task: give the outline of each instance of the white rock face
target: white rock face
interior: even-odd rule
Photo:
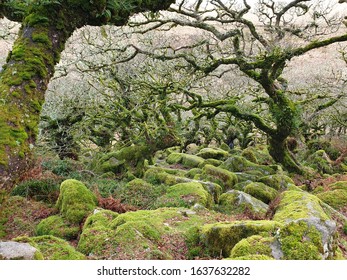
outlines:
[[[20,260],[18,259],[25,260],[34,260],[37,249],[30,245],[26,243],[22,243],[10,241],[6,242],[0,242],[0,259],[11,260]]]

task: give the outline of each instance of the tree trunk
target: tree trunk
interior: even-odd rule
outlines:
[[[107,1],[61,0],[55,1],[30,2],[27,6],[20,7],[25,10],[16,11],[16,7],[10,2],[5,6],[1,1],[0,6],[0,18],[4,15],[12,20],[22,22],[22,27],[0,75],[0,189],[8,191],[30,166],[31,162],[31,152],[36,139],[41,108],[44,102],[44,95],[50,79],[54,73],[54,65],[59,62],[60,55],[64,48],[65,43],[74,30],[88,24],[98,26],[102,25],[108,22],[117,25],[124,25],[130,16],[137,12],[148,10],[156,11],[167,8],[175,0],[166,0],[162,1],[156,0],[147,1],[137,0],[129,1],[128,5],[119,5],[115,7],[110,7]]]
[[[287,146],[287,140],[286,142],[287,137],[283,138],[283,137],[270,136],[269,139],[269,152],[270,154],[276,162],[281,163],[286,170],[290,172],[293,172],[299,174],[303,174],[303,170],[301,166],[297,162],[294,157],[289,150]]]

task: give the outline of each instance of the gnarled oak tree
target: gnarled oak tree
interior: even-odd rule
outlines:
[[[105,24],[124,25],[132,14],[145,11],[156,11],[168,8],[175,0],[95,0],[91,1],[81,0],[0,0],[0,18],[5,17],[13,21],[21,23],[21,29],[0,75],[0,189],[10,189],[13,184],[29,167],[31,150],[35,142],[41,108],[44,101],[44,94],[50,79],[54,73],[54,66],[58,62],[66,41],[75,30],[85,25],[101,26]]]

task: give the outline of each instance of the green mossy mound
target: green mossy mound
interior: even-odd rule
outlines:
[[[32,238],[26,237],[20,237],[15,239],[15,241],[20,242],[24,242],[28,243],[39,250],[42,254],[45,260],[83,260],[87,258],[84,255],[76,251],[74,247],[73,247],[66,241],[56,237],[47,235],[46,236],[30,237]]]
[[[347,206],[347,188],[345,189],[334,189],[330,191],[323,192],[316,195],[316,196],[324,202],[336,209],[338,210],[343,208]],[[337,187],[336,184],[335,187]]]
[[[81,182],[73,179],[70,179],[63,182],[60,187],[60,194],[56,206],[59,210],[61,214],[67,221],[71,223],[76,224],[80,223],[92,210],[94,210],[97,204],[97,200],[94,194]]]
[[[114,212],[107,210],[96,210],[94,214],[90,215],[86,220],[83,227],[82,233],[77,246],[77,251],[81,252],[87,256],[97,258],[102,257],[106,250],[109,251],[115,251],[117,247],[117,244],[114,239],[114,231],[110,227],[111,222],[119,215]]]
[[[249,256],[254,256],[258,255],[262,256],[266,256],[270,259],[274,259],[273,253],[273,245],[276,241],[277,240],[273,237],[264,237],[260,235],[254,235],[247,238],[243,239],[235,245],[231,251],[230,258],[234,259],[237,258]],[[275,251],[274,255],[276,255]]]
[[[283,174],[274,174],[272,175],[261,177],[258,181],[276,190],[282,190],[286,189],[291,185],[295,185],[294,181],[290,178],[287,176]]]
[[[37,236],[50,235],[60,238],[68,240],[72,240],[77,238],[79,233],[80,233],[80,226],[75,224],[71,224],[67,222],[59,215],[53,215],[43,220],[37,225],[36,230],[35,232]]]
[[[242,213],[246,211],[255,214],[261,215],[265,215],[268,209],[268,205],[261,201],[244,192],[236,190],[231,190],[225,193],[220,196],[219,203],[218,207],[215,208],[222,213],[233,214]]]
[[[278,206],[275,210],[275,214],[273,220],[289,225],[289,224],[293,225],[293,228],[297,230],[298,234],[296,235],[302,234],[301,239],[299,237],[295,237],[298,242],[301,240],[305,240],[305,229],[314,232],[315,238],[319,233],[319,241],[311,241],[308,245],[312,254],[310,258],[317,259],[313,255],[317,256],[318,255],[312,252],[319,252],[319,258],[327,259],[335,255],[336,245],[336,224],[327,214],[323,209],[321,205],[321,200],[315,196],[302,191],[290,190],[292,191],[285,191]],[[302,259],[301,255],[298,251],[297,257],[290,255],[283,250],[286,259]],[[288,239],[295,238],[290,230],[288,234]],[[298,227],[302,227],[303,229],[297,229]],[[317,248],[313,249],[316,245]]]
[[[198,156],[205,159],[213,159],[220,160],[226,158],[229,154],[228,152],[222,149],[214,148],[202,148],[196,155]]]
[[[270,155],[266,146],[257,145],[256,147],[251,146],[246,148],[243,150],[242,151],[241,156],[242,156],[248,160],[256,164],[264,165],[275,164],[274,160],[273,159]]]
[[[231,251],[236,244],[243,239],[253,235],[272,236],[283,224],[273,221],[267,221],[263,220],[261,221],[239,221],[227,223],[225,222],[218,223],[205,225],[201,228],[201,232],[200,239],[202,243],[208,250],[212,256],[219,256],[221,253],[223,257],[229,257]]]
[[[274,189],[262,183],[258,182],[254,182],[249,184],[244,187],[243,191],[260,200],[267,204],[268,204],[277,196],[278,192]]]
[[[213,201],[211,196],[205,189],[202,184],[195,182],[191,182],[187,183],[183,183],[177,184],[172,186],[167,189],[166,194],[158,198],[156,204],[155,202],[156,207],[190,207],[197,203],[202,205],[207,208],[211,207]]]
[[[141,179],[137,178],[129,182],[123,187],[117,190],[116,196],[121,199],[122,203],[129,204],[141,209],[147,209],[151,208],[153,204],[158,197],[163,194],[161,188],[153,186],[153,185]]]
[[[184,167],[191,168],[197,167],[205,161],[203,158],[195,155],[191,155],[182,153],[171,153],[167,158],[166,160],[168,164],[180,164],[184,166]]]
[[[273,220],[283,223],[289,223],[297,220],[304,219],[317,218],[323,221],[327,221],[331,219],[328,216],[324,211],[321,206],[319,198],[306,192],[300,191],[286,191],[281,194],[281,200],[276,210]]]
[[[203,170],[199,168],[194,168],[190,169],[186,174],[186,177],[189,178],[193,179],[197,177],[195,176],[198,175],[202,174]]]
[[[230,171],[235,172],[240,172],[259,171],[264,176],[274,174],[277,170],[277,166],[269,166],[256,164],[252,162],[241,156],[239,156],[235,155],[235,156],[230,157],[226,160],[223,163],[220,167],[221,167]]]
[[[325,252],[324,251],[321,232],[318,231],[314,225],[310,225],[304,221],[297,222],[293,222],[287,225],[280,231],[279,238],[281,245],[281,249],[283,253],[283,259],[292,260],[321,260]]]
[[[233,173],[221,168],[213,166],[214,165],[205,165],[203,169],[203,175],[206,179],[216,183],[223,187],[224,191],[232,188],[238,181],[237,176]]]

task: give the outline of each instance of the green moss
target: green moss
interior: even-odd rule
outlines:
[[[323,192],[316,195],[316,196],[324,202],[328,204],[334,208],[338,210],[347,206],[347,188],[345,189],[336,189],[329,191]]]
[[[197,155],[198,156],[205,159],[216,159],[218,160],[226,158],[229,154],[227,151],[221,149],[213,148],[202,148]]]
[[[193,178],[192,179],[197,175],[202,173],[203,172],[202,169],[198,168],[193,168],[191,169],[187,172],[185,176],[189,178]]]
[[[274,259],[266,255],[245,255],[247,256],[243,256],[234,258],[227,258],[224,260],[274,260]]]
[[[256,214],[265,215],[269,207],[262,201],[255,198],[246,193],[239,191],[235,190],[231,190],[225,193],[220,196],[219,203],[218,207],[216,209],[221,212],[229,214],[233,214],[242,213],[246,211]]]
[[[20,237],[15,239],[15,241],[20,242],[25,242],[29,243],[34,247],[38,249],[42,253],[44,260],[83,260],[87,258],[84,255],[78,252],[66,241],[56,237],[47,235],[46,236],[32,237],[31,238],[25,237]]]
[[[284,223],[288,223],[292,221],[314,217],[326,222],[329,218],[320,205],[320,200],[315,196],[302,191],[286,191],[282,194],[282,198],[276,210],[273,220]]]
[[[230,172],[227,170],[211,165],[205,165],[203,171],[207,178],[217,183],[223,187],[224,187],[224,190],[231,189],[237,182],[237,177],[234,173]]]
[[[279,240],[281,244],[281,248],[283,252],[283,259],[296,260],[321,260],[324,252],[321,237],[321,233],[313,226],[308,225],[305,221],[300,221],[297,223],[293,222],[289,224],[280,231],[280,235]]]
[[[275,233],[282,225],[279,223],[272,221],[236,221],[238,222],[224,223],[220,223],[210,224],[203,226],[201,230],[201,234],[200,238],[202,242],[208,249],[212,255],[217,256],[221,254],[225,257],[228,257],[233,247],[241,240],[250,236],[260,234],[264,236],[269,236]]]
[[[281,190],[285,189],[291,185],[295,185],[294,181],[290,178],[287,176],[283,174],[274,174],[272,175],[261,177],[258,181],[263,183],[268,186],[276,190]]]
[[[256,164],[252,162],[241,156],[239,156],[235,155],[235,156],[230,157],[219,167],[221,167],[230,171],[235,172],[256,171],[260,171],[263,176],[268,175],[274,174],[276,171],[274,167],[263,165]]]
[[[212,198],[210,194],[206,191],[202,184],[195,182],[190,182],[188,183],[182,183],[174,185],[168,188],[165,195],[159,197],[155,205],[158,207],[190,207],[197,203],[198,203],[206,207],[210,207],[212,203]]]
[[[128,183],[123,187],[117,189],[116,196],[120,198],[123,203],[132,205],[142,209],[150,209],[157,198],[163,194],[164,190],[159,186],[154,186],[145,181],[141,179],[134,179]]]
[[[78,243],[77,250],[81,252],[86,255],[102,256],[105,250],[114,251],[116,250],[117,244],[114,240],[114,230],[110,229],[110,224],[118,215],[117,213],[107,210],[100,210],[94,214],[90,215],[86,220],[84,224],[82,232]]]
[[[80,232],[80,228],[78,224],[71,224],[65,221],[64,220],[60,215],[53,215],[43,220],[37,225],[36,230],[36,235],[39,236],[46,235],[50,235],[64,239],[68,240],[72,240],[77,238],[77,237]]]
[[[230,258],[234,258],[233,259],[250,255],[255,256],[255,255],[266,256],[269,258],[273,259],[271,244],[277,241],[275,239],[274,237],[265,237],[258,235],[253,235],[253,236],[243,239],[235,245],[231,251]]]
[[[245,186],[243,191],[260,200],[267,204],[268,204],[277,196],[278,192],[274,189],[262,183],[258,182],[254,182]]]
[[[334,183],[330,185],[329,184],[329,188],[333,190],[338,189],[342,189],[347,190],[347,181],[339,181]]]
[[[60,187],[60,194],[56,206],[60,212],[66,220],[72,223],[80,223],[96,206],[96,198],[94,194],[89,190],[87,188],[84,184],[79,181],[72,179],[70,179],[63,182]]]
[[[195,155],[191,155],[182,153],[171,153],[167,158],[167,163],[172,164],[182,164],[183,166],[192,168],[197,167],[202,163],[204,162],[204,159],[200,157]]]

